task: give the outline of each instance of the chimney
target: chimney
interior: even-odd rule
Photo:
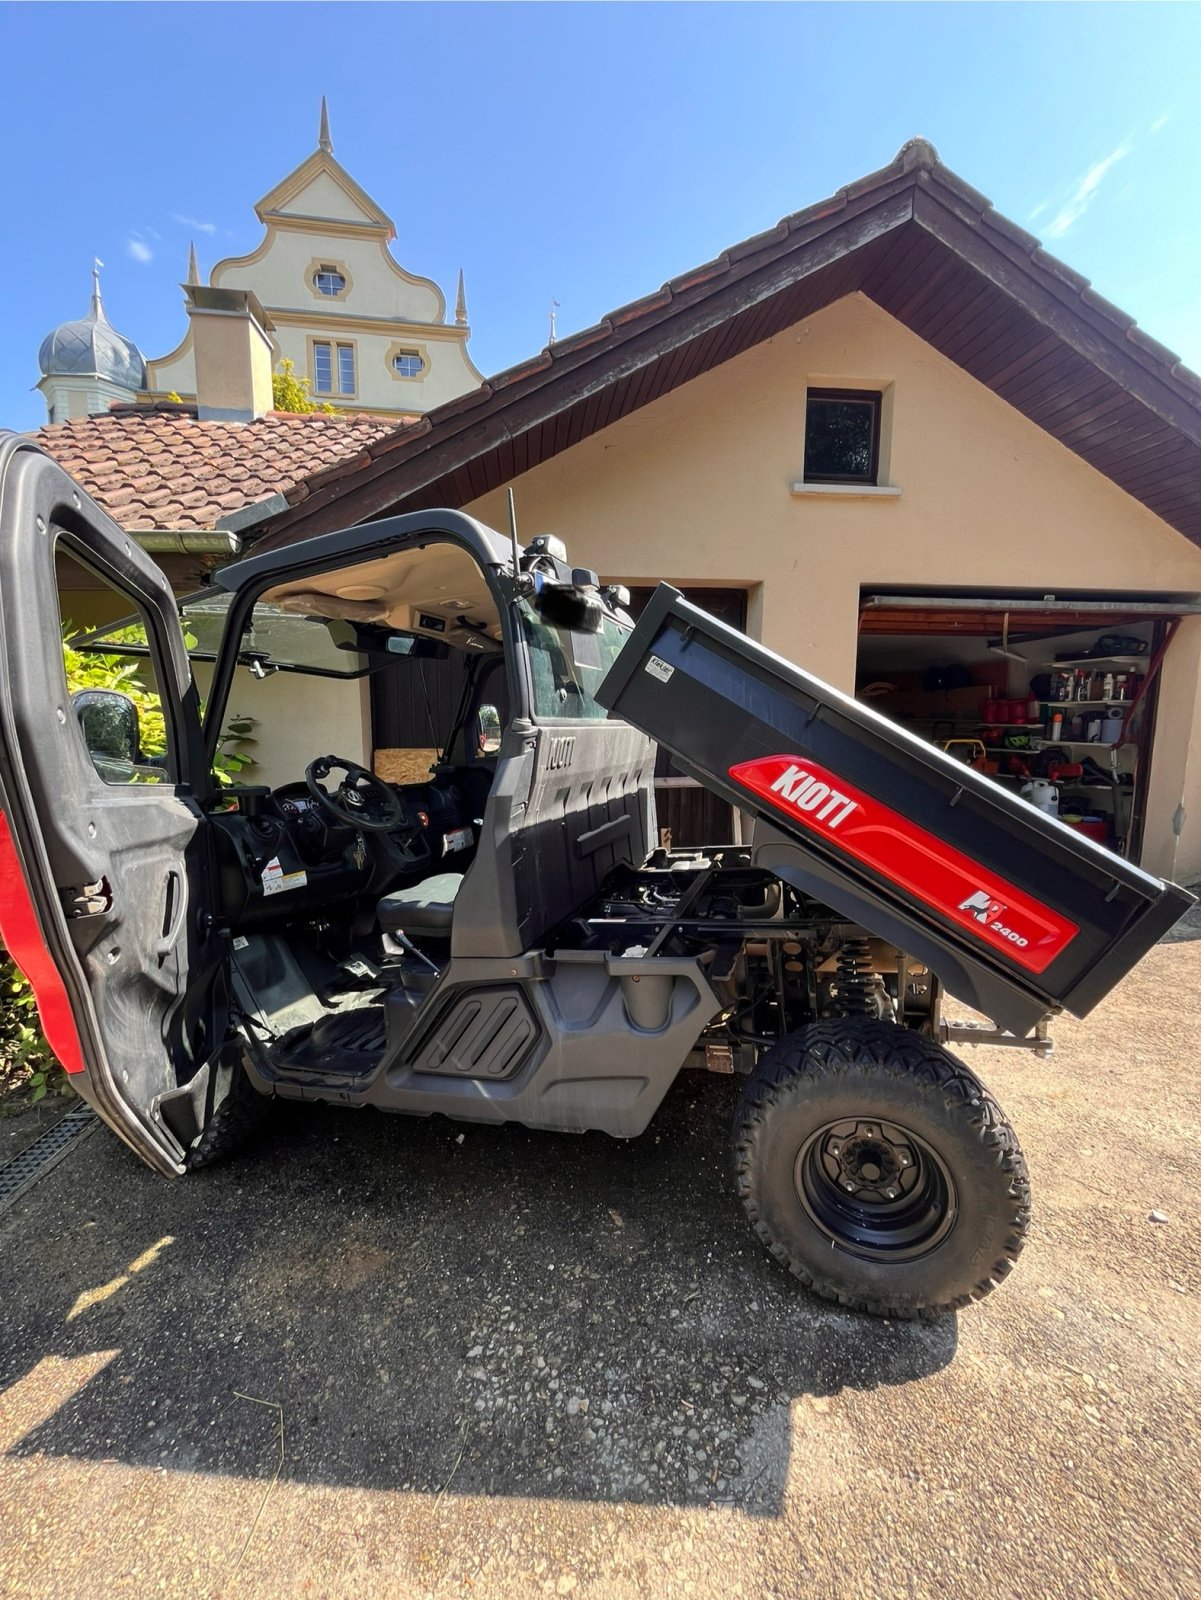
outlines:
[[[272,377],[273,355],[269,334],[274,326],[253,292],[188,283],[185,287],[194,351],[198,413],[200,419],[248,423],[272,409]]]

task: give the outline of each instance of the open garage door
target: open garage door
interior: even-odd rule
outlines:
[[[863,592],[860,609],[856,691],[877,709],[1047,809],[1088,836],[1137,862],[1143,849],[1147,787],[1155,752],[1158,673],[1182,616],[1201,610],[1197,597],[1048,596],[944,591],[920,593]]]

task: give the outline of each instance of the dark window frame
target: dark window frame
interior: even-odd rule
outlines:
[[[806,462],[803,468],[803,482],[817,484],[852,484],[878,486],[882,407],[883,395],[881,391],[822,387],[808,389],[806,393],[805,432],[805,452]],[[810,437],[810,407],[813,402],[838,403],[854,402],[866,405],[870,410],[871,426],[868,470],[866,474],[855,473],[837,474],[830,473],[820,474],[810,473],[807,463]]]

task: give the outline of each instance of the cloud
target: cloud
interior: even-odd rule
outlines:
[[[1040,204],[1031,215],[1031,220],[1054,204],[1058,204],[1058,210],[1042,231],[1046,238],[1053,239],[1063,237],[1078,222],[1092,203],[1102,183],[1111,170],[1133,150],[1133,140],[1127,136],[1108,154],[1093,164],[1064,198],[1060,195],[1051,197]]]
[[[200,220],[183,214],[172,213],[173,220],[182,225],[204,234],[211,235],[217,233],[217,226],[214,222]]]
[[[1149,134],[1153,136],[1162,130],[1170,120],[1170,113],[1166,112],[1156,118],[1148,130]]]
[[[130,257],[139,263],[146,264],[153,260],[153,252],[141,237],[135,233],[127,240],[127,252]]]

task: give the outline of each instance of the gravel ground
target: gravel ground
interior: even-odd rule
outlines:
[[[0,1219],[0,1596],[422,1596],[735,1597],[950,1596],[982,1600],[1201,1596],[1201,1349],[1196,1017],[1201,1013],[1201,922],[1155,952],[1087,1024],[1060,1023],[1052,1061],[984,1048],[964,1052],[1015,1120],[1032,1166],[1035,1233],[1014,1275],[984,1304],[926,1327],[874,1322],[811,1299],[759,1249],[731,1194],[727,1133],[735,1086],[722,1078],[684,1078],[644,1139],[627,1144],[286,1107],[243,1162],[169,1185],[148,1172],[100,1129]]]

